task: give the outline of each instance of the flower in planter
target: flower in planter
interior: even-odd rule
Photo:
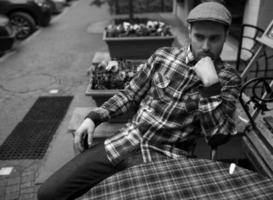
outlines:
[[[116,24],[111,24],[109,25],[105,28],[107,37],[130,37],[149,36],[171,36],[172,34],[170,30],[170,26],[169,26],[163,22],[159,21],[154,21],[150,20],[145,23],[135,24],[124,21],[123,23],[115,25]]]
[[[139,68],[140,61],[136,62],[137,61],[133,62],[125,60],[113,60],[109,61],[103,61],[97,65],[92,73],[90,78],[92,89],[124,89],[124,88],[131,80],[135,75],[137,71]]]

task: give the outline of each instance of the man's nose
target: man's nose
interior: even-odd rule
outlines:
[[[207,40],[204,40],[202,47],[202,50],[205,51],[209,51],[210,49],[210,47],[209,40],[205,39]]]

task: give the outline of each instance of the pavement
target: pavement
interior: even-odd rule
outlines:
[[[0,106],[1,110],[0,117],[0,144],[2,144],[12,130],[23,117],[39,96],[44,95],[73,95],[74,97],[65,117],[60,125],[51,142],[46,154],[42,160],[0,160],[0,200],[37,200],[36,194],[40,184],[65,163],[75,156],[72,143],[72,134],[67,131],[75,108],[80,107],[95,107],[95,102],[89,97],[85,96],[85,92],[88,82],[87,71],[90,67],[93,56],[98,51],[107,52],[107,46],[102,40],[102,33],[103,29],[110,21],[114,17],[110,14],[107,6],[95,7],[91,7],[89,1],[85,0],[78,0],[72,2],[71,6],[66,8],[62,13],[53,19],[50,27],[41,28],[28,39],[15,45],[14,48],[0,59]],[[183,26],[181,22],[170,13],[147,13],[139,16],[146,16],[166,21],[172,26],[172,30],[177,39],[174,45],[181,46],[187,45],[187,29]],[[234,45],[229,41],[225,45],[224,54],[225,60],[234,61],[235,55]],[[52,94],[53,89],[58,94]],[[1,175],[6,172],[7,170],[7,175]]]

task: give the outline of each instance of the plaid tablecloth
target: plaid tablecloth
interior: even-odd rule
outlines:
[[[106,179],[93,188],[86,194],[85,199],[118,200],[128,199],[145,200],[153,199],[158,200],[164,199],[169,200],[192,199],[190,200],[203,199],[215,199],[220,200],[229,199],[256,199],[264,199],[273,200],[273,180],[269,179],[254,172],[243,168],[237,167],[232,175],[229,174],[229,164],[215,161],[200,159],[188,159],[172,159],[135,166],[114,175]]]

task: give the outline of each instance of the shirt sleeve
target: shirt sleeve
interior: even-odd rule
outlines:
[[[214,85],[209,88],[203,88],[203,91],[201,91],[198,108],[200,115],[200,124],[204,135],[207,141],[210,146],[215,146],[219,145],[225,141],[228,136],[236,134],[237,132],[234,119],[235,109],[236,111],[236,105],[239,95],[241,84],[241,79],[236,70],[230,67],[225,70],[219,74],[219,78],[220,82]]]
[[[144,95],[150,87],[150,78],[152,73],[154,54],[145,63],[140,66],[140,69],[134,78],[133,78],[125,89],[117,93],[104,103],[103,103],[101,107],[96,108],[89,113],[86,117],[92,119],[96,125],[97,125],[112,118],[122,114],[126,112],[131,108],[137,108]]]

